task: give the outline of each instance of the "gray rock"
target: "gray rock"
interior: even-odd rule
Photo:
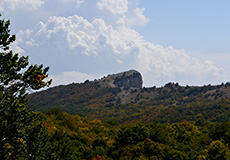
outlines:
[[[103,86],[112,87],[135,88],[142,88],[143,82],[141,74],[138,71],[134,70],[128,70],[130,71],[122,72],[117,74],[109,75],[106,77],[101,79],[100,81]]]

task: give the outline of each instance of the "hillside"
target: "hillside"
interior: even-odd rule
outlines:
[[[152,122],[169,123],[178,122],[185,119],[189,121],[197,121],[201,119],[208,121],[222,121],[229,120],[230,114],[230,83],[213,86],[209,85],[200,87],[196,86],[181,86],[177,83],[169,83],[162,87],[152,87],[148,88],[142,87],[143,83],[142,78],[140,73],[134,70],[130,70],[130,71],[109,75],[98,80],[92,81],[87,80],[83,83],[76,83],[54,87],[46,90],[29,95],[29,108],[35,111],[41,111],[43,112],[52,108],[58,108],[71,114],[76,114],[91,119],[100,119],[104,121],[114,120],[120,123],[141,121],[148,122]]]

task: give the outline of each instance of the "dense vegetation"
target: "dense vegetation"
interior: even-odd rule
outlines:
[[[121,124],[127,122],[133,121],[134,122],[146,122],[169,123],[180,122],[183,120],[205,122],[221,122],[230,120],[230,84],[228,83],[215,86],[191,87],[187,86],[185,87],[178,85],[180,84],[169,83],[162,87],[158,88],[154,87],[150,88],[121,88],[101,87],[99,83],[95,82],[90,82],[79,84],[72,84],[64,86],[58,86],[41,92],[35,93],[29,96],[29,107],[35,111],[41,111],[43,112],[52,108],[58,108],[71,114],[77,114],[81,116],[92,120],[95,119],[101,119],[104,123],[110,120],[114,120]]]
[[[100,120],[89,120],[76,115],[71,115],[58,109],[52,109],[44,113],[44,124],[49,135],[49,145],[53,146],[56,156],[62,159],[95,159],[100,157],[106,159],[168,159],[176,159],[174,160],[183,159],[230,159],[230,122],[221,122],[209,123],[204,126],[198,126],[193,123],[191,123],[184,121],[177,123],[168,124],[150,123],[145,124],[141,123],[117,125],[112,121],[103,124]]]
[[[28,57],[19,57],[19,54],[13,54],[13,51],[9,51],[9,46],[15,39],[15,35],[11,36],[9,28],[10,21],[0,20],[0,138],[0,159],[7,160],[43,160],[47,159],[52,160],[75,160],[90,159],[88,160],[131,159],[161,159],[165,160],[176,159],[211,159],[219,160],[230,159],[230,133],[229,110],[228,84],[219,86],[189,87],[181,87],[177,84],[168,84],[162,88],[143,88],[139,89],[119,88],[101,88],[99,84],[86,81],[84,85],[78,84],[71,84],[79,89],[73,87],[63,86],[37,94],[33,94],[29,99],[38,98],[40,101],[34,101],[31,108],[35,109],[37,105],[48,106],[54,103],[59,107],[72,113],[76,112],[89,118],[82,117],[76,114],[71,114],[64,112],[57,108],[46,107],[44,113],[28,110],[28,106],[27,99],[28,95],[27,91],[39,89],[50,84],[52,81],[45,81],[49,67],[45,68],[41,65],[29,65]],[[43,94],[41,99],[38,95]],[[81,94],[75,94],[76,91]]]

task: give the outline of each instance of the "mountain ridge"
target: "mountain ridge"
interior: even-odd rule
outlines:
[[[195,114],[199,114],[197,110],[197,106],[200,106],[201,113],[205,119],[215,119],[215,117],[224,112],[229,115],[230,109],[228,101],[230,97],[230,83],[222,84],[213,86],[211,85],[206,85],[201,87],[195,86],[181,86],[177,83],[173,83],[171,82],[161,87],[148,87],[150,88],[143,87],[143,83],[141,75],[138,71],[130,70],[125,72],[109,75],[98,80],[91,81],[87,80],[83,83],[74,83],[67,85],[58,86],[39,92],[30,94],[28,98],[29,104],[29,108],[35,111],[40,111],[44,112],[53,108],[58,108],[71,114],[76,114],[91,119],[101,119],[105,121],[116,118],[118,118],[122,121],[126,121],[145,119],[145,121],[156,121],[161,116],[169,117],[170,113],[175,113],[175,117],[182,112],[191,117],[191,120],[196,119]],[[202,107],[207,105],[209,111],[218,110],[218,112],[211,115],[202,109]],[[214,106],[222,102],[225,99],[226,107],[220,107],[216,109]],[[193,113],[189,115],[188,105]],[[179,115],[180,119],[182,120],[183,115]],[[172,121],[172,122],[176,121],[176,117]],[[152,115],[150,117],[146,115]]]

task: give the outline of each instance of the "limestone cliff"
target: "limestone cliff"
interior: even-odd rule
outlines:
[[[108,76],[101,79],[99,81],[102,86],[112,87],[135,88],[142,88],[143,82],[141,74],[138,71],[134,70],[128,70],[130,71],[122,72],[117,74],[109,75]]]

